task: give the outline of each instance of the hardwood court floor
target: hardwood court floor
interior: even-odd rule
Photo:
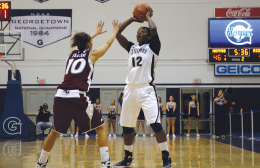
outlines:
[[[195,137],[185,138],[187,137],[178,137],[174,140],[170,139],[168,140],[170,154],[173,162],[173,167],[182,168],[226,168],[230,167],[235,168],[243,167],[247,168],[254,167],[260,167],[260,153],[254,152],[227,144],[213,140],[209,137],[202,137],[198,139]],[[83,136],[77,139],[69,137],[63,137],[62,139],[58,138],[50,155],[48,166],[50,168],[100,168],[100,155],[96,137],[92,137],[86,140]],[[29,139],[22,139],[18,140],[10,139],[0,139],[0,168],[34,168],[39,158],[43,143],[43,140]],[[140,137],[135,140],[133,157],[137,168],[160,168],[162,164],[161,153],[154,137]],[[109,150],[112,163],[116,163],[122,159],[124,155],[123,150],[123,137],[109,138]],[[250,142],[249,140],[243,140]]]

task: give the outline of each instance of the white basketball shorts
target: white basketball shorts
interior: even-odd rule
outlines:
[[[146,85],[138,86],[126,85],[124,91],[123,101],[121,114],[120,119],[120,125],[126,127],[135,127],[140,110],[142,108],[147,122],[145,123],[148,125],[155,123],[160,123],[159,103],[158,102],[155,86]]]

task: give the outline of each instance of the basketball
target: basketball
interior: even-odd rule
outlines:
[[[147,20],[146,19],[147,10],[149,7],[149,5],[145,3],[140,3],[136,5],[133,12],[134,16],[137,20],[142,22]]]

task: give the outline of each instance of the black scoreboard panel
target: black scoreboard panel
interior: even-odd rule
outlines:
[[[228,63],[233,62],[235,63],[240,62],[238,63],[247,62],[252,62],[250,63],[256,62],[260,63],[260,48],[209,48],[209,63],[223,63],[227,62]]]
[[[10,21],[11,19],[11,1],[0,1],[0,21]]]

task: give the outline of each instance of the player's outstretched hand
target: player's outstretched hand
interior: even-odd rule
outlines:
[[[118,32],[119,30],[119,28],[121,24],[122,23],[117,21],[119,20],[115,20],[112,22],[113,26],[113,30],[114,32]]]
[[[103,21],[99,21],[97,26],[96,27],[96,33],[95,31],[96,35],[100,35],[107,32],[108,31],[103,31],[102,28],[103,30],[104,22]]]
[[[153,9],[150,7],[147,8],[147,9],[146,19],[147,21],[149,16],[151,18],[153,15]]]

